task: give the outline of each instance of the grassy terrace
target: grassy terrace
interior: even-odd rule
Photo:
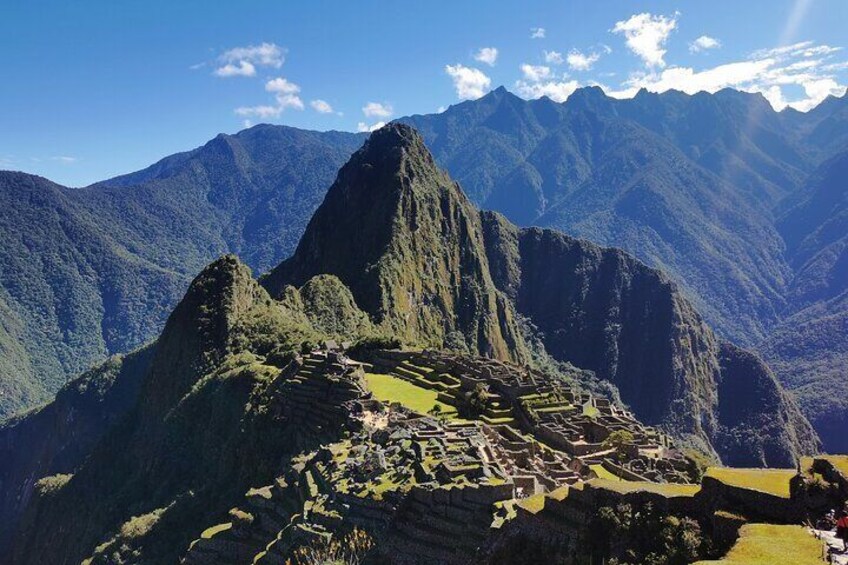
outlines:
[[[640,491],[654,493],[668,497],[693,496],[700,490],[700,485],[692,485],[643,482],[633,481],[611,480],[600,478],[589,480],[589,485],[595,488],[600,488],[605,489],[623,494],[627,494]]]
[[[441,410],[441,414],[451,418],[456,416],[456,409],[451,406],[437,400],[437,392],[417,386],[392,375],[372,373],[366,373],[365,378],[369,389],[373,394],[375,398],[386,403],[397,402],[410,409],[425,415],[437,405]]]
[[[213,526],[203,531],[201,535],[201,539],[211,539],[216,535],[232,528],[232,522],[227,522],[229,523],[224,523]]]
[[[760,524],[747,524],[740,529],[740,539],[722,560],[698,562],[694,565],[822,565],[820,543],[801,526]]]
[[[625,480],[612,473],[605,468],[599,464],[590,465],[590,469],[597,474],[598,478],[607,480],[612,481],[623,481]]]
[[[710,467],[705,475],[730,486],[759,491],[785,498],[789,498],[790,494],[789,481],[795,474],[795,470],[787,469],[750,469],[715,467]]]
[[[517,503],[518,506],[533,514],[540,512],[545,506],[545,494],[536,494],[520,500]]]
[[[818,458],[824,459],[830,462],[844,477],[848,478],[848,456],[842,455],[823,455]]]

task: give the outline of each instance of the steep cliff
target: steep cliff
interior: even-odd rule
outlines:
[[[517,311],[531,320],[539,330],[546,349],[555,358],[595,372],[598,377],[616,384],[623,399],[644,422],[660,426],[708,451],[715,449],[727,465],[790,465],[799,454],[814,451],[818,446],[815,434],[760,359],[720,341],[680,291],[663,273],[648,267],[620,250],[605,248],[550,230],[516,228],[500,215],[484,211],[482,215],[489,260],[497,286],[513,299]],[[745,407],[741,412],[726,405]],[[747,363],[736,362],[744,354]]]

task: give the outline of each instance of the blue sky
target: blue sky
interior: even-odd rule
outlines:
[[[75,187],[144,167],[166,155],[198,146],[220,132],[233,133],[252,123],[271,122],[312,129],[357,131],[403,115],[434,112],[502,85],[527,99],[544,95],[562,101],[577,87],[600,83],[611,96],[629,97],[640,87],[661,91],[670,88],[713,91],[725,86],[763,92],[777,109],[789,104],[804,110],[830,94],[842,95],[848,82],[847,47],[848,2],[844,0],[581,1],[485,2],[430,0],[426,2],[305,2],[115,1],[61,2],[6,0],[2,9],[4,69],[0,92],[0,169],[24,170]]]

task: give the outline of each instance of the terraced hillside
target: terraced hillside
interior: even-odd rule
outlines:
[[[406,404],[417,403],[438,389],[439,399],[463,414],[463,392],[472,392],[481,381],[493,391],[502,390],[507,370],[516,389],[527,386],[526,373],[519,367],[500,364],[503,374],[492,374],[493,362],[435,352],[369,351],[367,363],[345,360],[350,376],[388,375],[419,390],[405,390],[394,399],[382,401],[364,396],[349,403],[352,419],[348,437],[293,459],[292,469],[268,485],[250,490],[219,524],[209,525],[190,546],[184,561],[198,564],[228,562],[282,563],[305,547],[320,547],[342,537],[344,531],[366,532],[374,544],[367,556],[376,563],[531,563],[559,556],[563,563],[579,563],[580,559],[649,554],[660,547],[666,563],[685,562],[730,551],[726,562],[731,563],[754,550],[764,532],[786,532],[793,544],[780,545],[782,558],[801,563],[821,548],[819,541],[798,523],[819,510],[807,499],[814,474],[823,472],[838,483],[848,458],[806,459],[802,471],[710,468],[701,484],[688,482],[684,475],[638,477],[621,464],[623,457],[649,454],[659,469],[672,451],[633,443],[628,450],[577,455],[548,445],[542,426],[519,429],[527,406],[511,414],[499,413],[502,422],[493,423],[485,411],[464,418],[431,410],[430,415],[409,410]],[[664,535],[696,542],[676,548],[661,547]],[[506,392],[488,397],[493,406],[508,406],[507,398],[521,398]],[[609,522],[610,515],[642,515],[640,522]],[[597,478],[591,461],[609,471],[614,480]],[[546,407],[560,413],[567,403],[553,399]],[[555,380],[549,383],[560,400],[563,396]],[[600,429],[583,423],[587,435]],[[827,501],[836,505],[848,492]],[[541,374],[533,385],[544,389]],[[600,416],[610,410],[600,403]],[[570,412],[577,422],[582,411]],[[605,420],[599,416],[595,422],[600,428]],[[599,400],[586,396],[586,404]],[[681,482],[661,482],[668,477]]]

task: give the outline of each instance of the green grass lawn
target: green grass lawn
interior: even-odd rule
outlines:
[[[844,476],[848,479],[848,456],[842,455],[822,455],[820,457],[828,461]]]
[[[599,409],[587,403],[582,406],[582,413],[586,416],[593,418],[599,415],[600,413]]]
[[[781,497],[786,498],[790,497],[789,481],[797,471],[789,469],[751,469],[716,467],[710,467],[705,474],[727,485],[742,488],[761,491]]]
[[[534,494],[517,502],[517,505],[529,512],[535,514],[541,511],[545,505],[545,494]]]
[[[372,373],[366,373],[365,377],[368,387],[376,399],[387,403],[397,402],[414,411],[424,414],[428,413],[435,406],[440,406],[441,414],[451,418],[456,417],[456,409],[451,406],[437,400],[437,392],[420,387],[391,375]]]
[[[801,526],[790,525],[748,524],[741,527],[739,540],[723,559],[712,561],[700,561],[694,565],[821,565],[821,544]]]
[[[625,480],[612,473],[605,468],[600,464],[594,464],[590,465],[590,469],[596,473],[600,479],[604,479],[612,481],[622,481]]]
[[[210,539],[216,535],[220,533],[231,529],[233,523],[229,522],[216,525],[206,529],[201,534],[201,539]]]
[[[596,488],[602,488],[624,494],[641,491],[649,492],[659,494],[667,497],[688,496],[694,496],[700,489],[700,485],[689,485],[632,481],[612,480],[601,478],[589,480],[589,485]]]

